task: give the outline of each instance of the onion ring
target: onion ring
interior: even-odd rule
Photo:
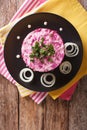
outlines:
[[[59,68],[61,73],[65,74],[69,74],[71,72],[72,68],[72,66],[70,62],[66,61],[64,61],[60,66]]]
[[[25,68],[21,70],[19,74],[20,78],[23,82],[27,82],[27,83],[32,81],[34,77],[34,74],[32,70],[28,68]],[[30,72],[31,74],[31,76],[26,76],[26,72]]]
[[[78,55],[79,51],[79,46],[78,48],[77,44],[70,42],[66,42],[65,45],[65,53],[67,57],[74,57]],[[67,48],[70,46],[72,48],[68,50]]]
[[[51,87],[55,84],[56,78],[54,75],[55,74],[50,73],[46,73],[42,75],[41,78],[41,84],[45,87]],[[53,80],[49,81],[46,80],[47,76],[51,76],[53,78],[51,79]]]

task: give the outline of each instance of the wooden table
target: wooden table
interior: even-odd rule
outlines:
[[[52,100],[52,98],[48,96],[40,105],[38,105],[32,101],[29,97],[23,98],[22,98],[19,96],[17,88],[13,85],[7,80],[4,77],[0,76],[0,130],[87,130],[87,76],[81,79],[79,83],[78,87],[75,92],[71,101],[67,102],[68,101],[63,101],[58,99],[55,101]],[[11,18],[23,2],[25,0],[0,0],[0,27],[1,27],[7,24]],[[87,10],[87,0],[80,0],[80,1]],[[85,3],[86,1],[86,5]]]

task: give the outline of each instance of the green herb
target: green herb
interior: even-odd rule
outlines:
[[[43,47],[47,46],[44,44],[44,40],[46,39],[42,38],[41,37],[40,43],[42,47]]]
[[[45,45],[44,42],[44,38],[41,38],[40,42],[38,42],[36,41],[34,46],[32,48],[32,53],[30,55],[30,61],[34,61],[34,58],[36,58],[40,59],[41,62],[45,61],[44,60],[44,58],[49,57],[50,55],[50,57],[54,55],[55,53],[55,52],[54,48],[52,44]],[[50,58],[48,58],[48,61],[52,62],[52,59]]]
[[[30,58],[34,58],[35,57],[34,53],[31,53],[30,56]]]
[[[39,58],[39,53],[37,51],[35,54],[36,59],[37,58]]]
[[[53,62],[52,58],[48,58],[49,63],[50,62]]]
[[[40,43],[43,43],[44,42],[44,38],[42,37],[40,41]]]
[[[46,47],[45,49],[44,47],[40,49],[40,54],[46,56],[47,54],[47,52]]]
[[[29,60],[32,62],[34,62],[34,59],[32,58]]]
[[[49,45],[48,46],[48,55],[50,56],[54,54],[55,52],[52,44],[51,44]]]

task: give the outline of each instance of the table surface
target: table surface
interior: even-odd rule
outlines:
[[[16,87],[10,83],[10,82],[0,75],[0,130],[87,130],[87,76],[83,77],[79,82],[79,84],[73,96],[71,101],[63,101],[59,99],[55,100],[55,101],[50,97],[49,96],[39,105],[38,105],[32,101],[29,97],[23,98],[20,97],[18,91]],[[24,0],[0,0],[0,27],[6,25],[15,13],[19,7],[20,7]],[[87,9],[87,0],[79,0],[83,6]]]

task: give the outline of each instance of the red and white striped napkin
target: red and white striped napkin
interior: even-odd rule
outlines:
[[[34,9],[45,2],[47,0],[25,0],[25,1],[13,17],[10,22],[13,22],[14,20],[19,18],[25,14],[29,12],[33,9]],[[16,81],[12,78],[7,69],[4,61],[3,47],[4,46],[0,45],[0,74],[4,76],[6,78],[11,82],[14,84],[16,84]],[[48,94],[47,92],[38,92],[33,94],[32,95],[31,93],[30,98],[33,100],[38,104],[42,102],[46,97]],[[66,100],[70,100],[72,95],[74,92],[76,88],[77,84],[74,84],[72,87],[61,95],[60,98]]]

